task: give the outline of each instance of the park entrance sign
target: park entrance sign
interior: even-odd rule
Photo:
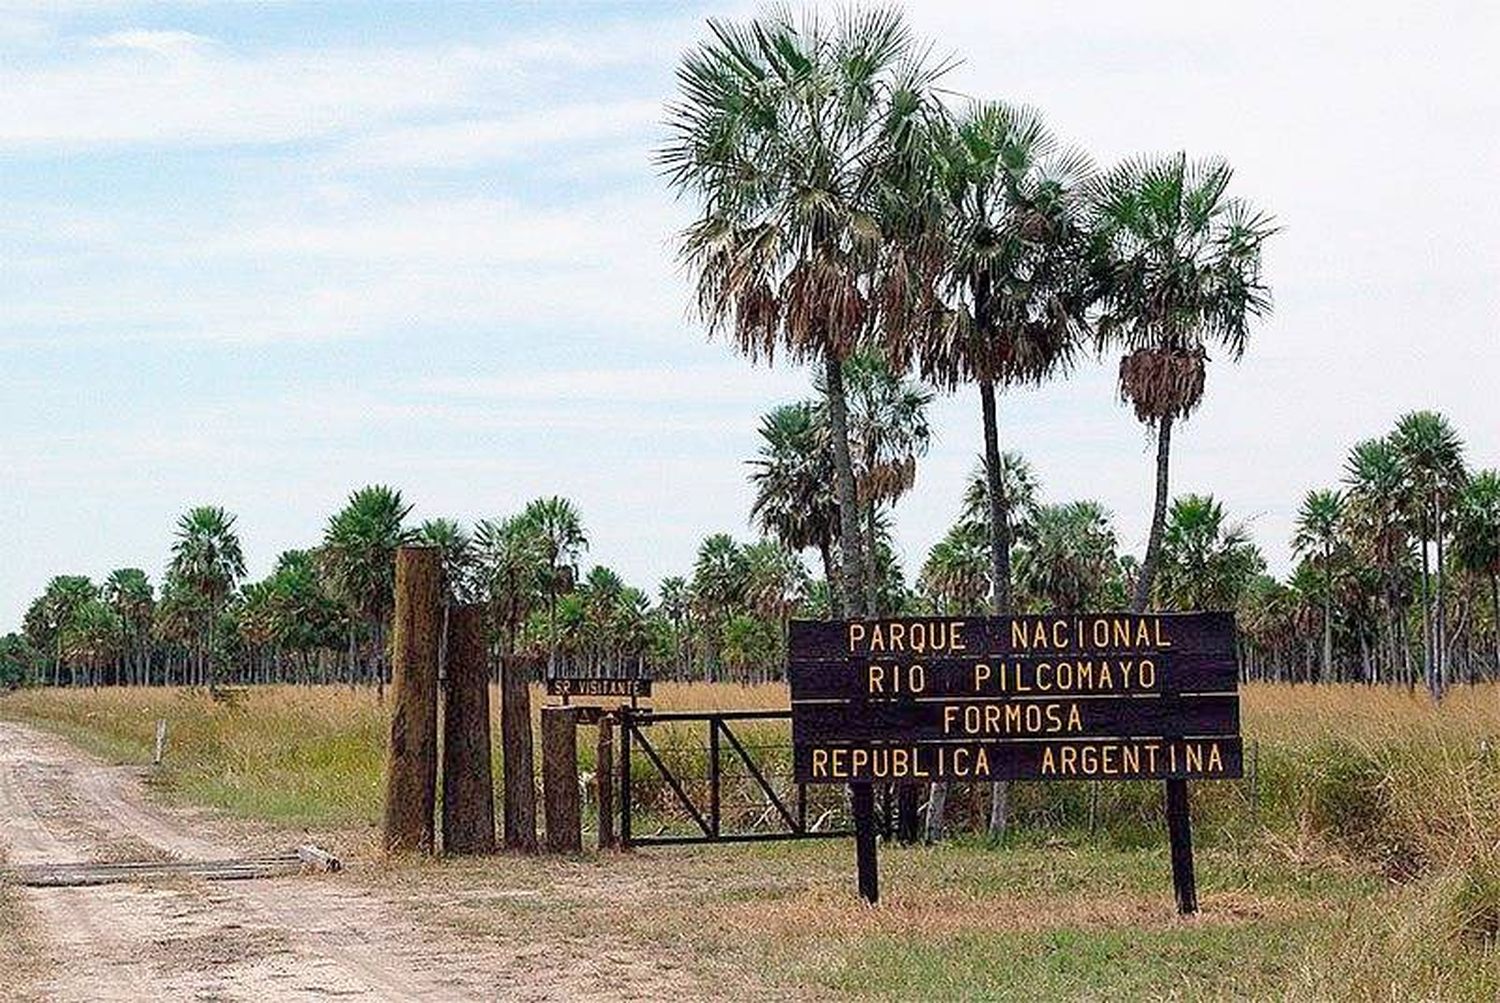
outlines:
[[[1166,780],[1179,905],[1194,911],[1185,780],[1239,778],[1242,774],[1234,621],[1230,613],[1099,614],[792,622],[788,666],[796,780],[807,783],[982,782],[1008,780]]]

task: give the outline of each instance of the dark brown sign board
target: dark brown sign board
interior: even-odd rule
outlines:
[[[1164,779],[1178,911],[1196,912],[1185,780],[1239,778],[1243,772],[1234,620],[1230,613],[1086,613],[995,617],[928,617],[839,621],[794,621],[790,626],[788,662],[795,778],[800,783],[851,783],[856,794],[872,783],[950,781]]]
[[[547,695],[570,699],[591,698],[643,698],[652,696],[652,681],[648,678],[604,677],[554,677],[546,680]]]
[[[1112,779],[1236,778],[1242,773],[1233,617],[1229,614],[1113,614],[792,622],[788,667],[796,780],[809,783],[909,780]]]

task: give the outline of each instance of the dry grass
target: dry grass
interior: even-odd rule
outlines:
[[[620,858],[421,864],[380,871],[374,880],[401,886],[425,920],[485,939],[526,935],[530,944],[584,960],[617,950],[671,961],[682,984],[746,995],[955,998],[1102,998],[1496,999],[1500,994],[1500,879],[1500,686],[1457,690],[1437,709],[1420,695],[1355,687],[1259,687],[1243,692],[1244,734],[1254,750],[1254,780],[1194,786],[1204,919],[1185,923],[1171,915],[1157,784],[1100,783],[1093,832],[1087,827],[1089,788],[1083,784],[1015,785],[1018,831],[1004,853],[971,842],[883,853],[885,902],[878,911],[851,907],[849,845],[829,843],[643,852]],[[234,705],[175,690],[24,692],[0,698],[0,714],[38,721],[116,759],[147,760],[157,717],[172,723],[164,785],[176,795],[250,818],[340,828],[347,843],[365,846],[379,807],[385,714],[370,691],[282,688],[249,691]],[[684,710],[785,707],[782,686],[659,684],[655,707]],[[688,771],[702,750],[697,735],[658,725],[651,738]],[[983,790],[954,792],[959,809],[982,810]],[[775,724],[746,734],[772,745],[786,738]]]

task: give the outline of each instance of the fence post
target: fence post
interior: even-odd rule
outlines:
[[[552,853],[581,853],[581,813],[576,740],[578,714],[575,707],[545,707],[542,712],[543,787],[545,820],[545,849]]]
[[[488,854],[496,850],[488,682],[482,606],[468,605],[452,608],[449,623],[448,661],[444,704],[442,833],[444,854]]]
[[[709,731],[708,771],[709,793],[709,821],[711,835],[716,838],[720,835],[721,804],[720,719],[711,715],[708,719]]]
[[[536,826],[536,797],[529,681],[531,662],[515,656],[508,656],[501,659],[501,719],[504,795],[503,838],[506,849],[534,854],[538,848]]]
[[[613,742],[614,714],[604,714],[599,721],[596,749],[596,763],[595,776],[598,823],[598,845],[601,850],[613,849],[616,844],[614,811],[615,801]]]
[[[434,840],[434,813],[436,794],[436,729],[438,653],[441,616],[440,553],[436,548],[404,546],[396,554],[392,640],[393,702],[386,780],[383,833],[385,850],[432,852]]]
[[[621,712],[620,759],[620,794],[621,798],[620,821],[620,846],[622,850],[629,850],[631,846],[632,832],[632,799],[631,776],[632,732],[634,724],[634,713],[632,709],[624,708]]]

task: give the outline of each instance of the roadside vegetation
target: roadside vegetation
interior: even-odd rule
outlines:
[[[852,997],[1034,998],[1038,994],[1208,997],[1493,999],[1500,990],[1500,744],[1500,694],[1494,685],[1455,688],[1440,706],[1398,687],[1248,685],[1244,693],[1244,733],[1258,752],[1246,781],[1196,784],[1194,800],[1203,916],[1181,921],[1172,913],[1159,784],[1012,784],[1012,821],[1003,851],[972,835],[933,846],[889,847],[882,857],[886,895],[873,913],[853,907],[852,849],[847,841],[590,854],[572,862],[502,857],[486,861],[380,864],[368,856],[359,871],[410,896],[424,919],[472,936],[558,938],[580,949],[617,938],[666,953],[712,984],[761,984]],[[170,720],[166,764],[156,783],[164,795],[319,836],[357,857],[373,850],[386,724],[374,692],[343,687],[264,687],[213,697],[203,691],[153,688],[24,691],[0,698],[0,715],[38,723],[119,762],[149,763],[157,716]],[[781,685],[665,684],[654,703],[662,710],[786,705]],[[955,785],[948,798],[955,818],[987,811],[986,792]],[[681,763],[690,770],[693,750],[683,735]]]

